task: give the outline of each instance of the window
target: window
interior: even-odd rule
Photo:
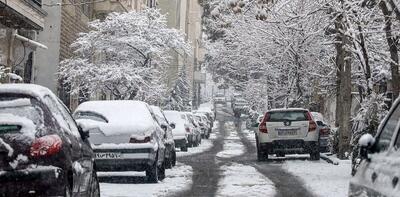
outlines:
[[[392,138],[395,132],[395,130],[399,122],[400,118],[400,109],[399,104],[390,116],[383,127],[381,132],[377,140],[376,145],[377,151],[382,152],[380,151],[384,151],[388,149]]]
[[[269,117],[268,121],[270,122],[274,122],[291,121],[306,121],[308,120],[307,116],[307,112],[303,111],[284,111],[280,112],[269,112]]]

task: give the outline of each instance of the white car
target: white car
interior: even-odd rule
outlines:
[[[360,138],[359,143],[361,148],[360,153],[362,160],[354,176],[350,181],[349,196],[353,197],[376,196],[388,196],[392,197],[399,196],[400,192],[400,181],[399,183],[400,175],[400,156],[399,152],[400,142],[400,98],[396,100],[388,114],[381,123],[378,129],[377,134],[374,138],[371,134],[365,134]]]
[[[257,155],[258,161],[264,161],[268,159],[268,154],[275,154],[280,157],[282,157],[286,154],[300,154],[309,153],[311,160],[320,160],[319,145],[319,135],[316,123],[313,119],[311,114],[308,110],[299,108],[287,108],[285,109],[277,109],[266,112],[263,119],[260,124],[257,132],[256,130]]]
[[[186,118],[186,115],[182,114],[181,112],[175,111],[164,111],[164,113],[167,119],[170,123],[175,125],[175,127],[172,131],[175,144],[175,147],[181,149],[181,151],[187,152],[188,150],[189,142],[192,137],[193,139],[193,136],[189,130],[189,126],[188,128],[189,123]]]
[[[90,141],[95,154],[96,169],[99,171],[145,171],[149,182],[155,183],[165,178],[165,132],[157,122],[154,114],[150,108],[146,103],[139,101],[89,101],[80,104],[74,113],[75,120],[79,123],[83,123],[86,125],[92,125],[93,129],[90,130]]]

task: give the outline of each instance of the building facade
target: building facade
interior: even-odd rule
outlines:
[[[47,14],[42,7],[42,3],[41,0],[0,0],[0,70],[2,82],[15,81],[30,83],[33,79],[33,64],[35,60],[34,56],[37,49],[40,48],[46,49],[46,46],[36,40],[38,33],[43,31],[45,24],[45,18]]]

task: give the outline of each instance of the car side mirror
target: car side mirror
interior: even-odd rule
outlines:
[[[164,124],[162,124],[161,127],[164,131],[167,131],[168,128],[169,127]]]
[[[370,153],[373,146],[375,142],[375,138],[370,134],[365,134],[359,139],[360,153],[360,157],[363,159],[369,160],[368,154]]]
[[[170,127],[173,129],[177,128],[176,127],[176,124],[174,123],[170,123]]]
[[[98,125],[94,124],[90,124],[90,123],[84,121],[76,120],[76,121],[78,125],[79,132],[81,136],[84,140],[90,137],[90,131],[94,130],[98,130],[100,129]]]

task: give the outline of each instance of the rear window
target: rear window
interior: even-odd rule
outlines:
[[[45,132],[47,126],[44,116],[44,112],[39,103],[36,99],[32,98],[23,98],[15,96],[0,95],[0,116],[2,117],[0,120],[0,130],[1,134],[19,132],[22,128],[26,128],[25,129],[24,133],[31,133],[28,135],[34,135],[38,132]],[[32,122],[35,128],[31,128],[30,125]],[[30,131],[25,130],[29,129]]]
[[[277,111],[275,112],[269,112],[268,114],[267,121],[272,122],[291,121],[308,121],[307,111]]]

